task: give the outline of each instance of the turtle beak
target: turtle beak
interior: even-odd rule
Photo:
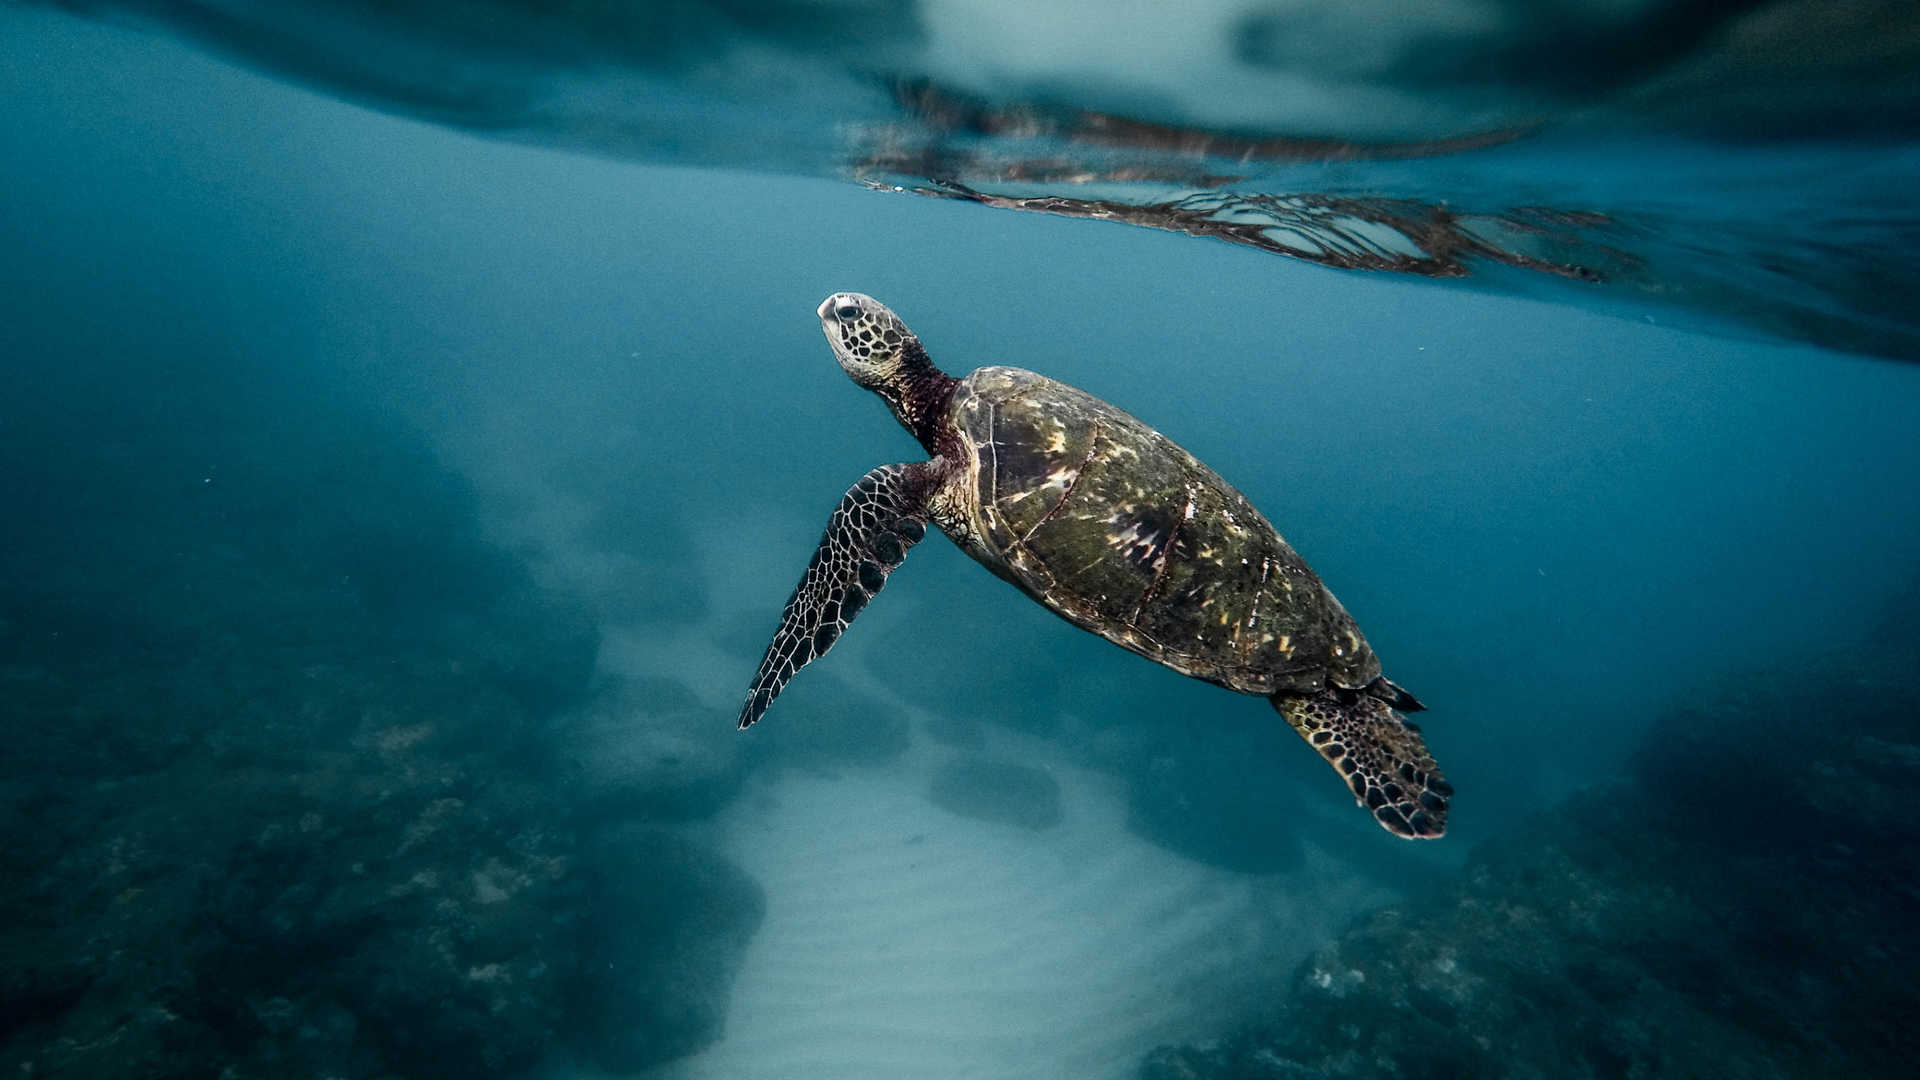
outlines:
[[[865,298],[856,293],[838,292],[828,296],[817,309],[817,313],[824,324],[831,326],[845,325],[846,321],[838,314],[839,310],[848,307],[861,307],[858,301]]]
[[[838,316],[836,309],[844,303],[844,293],[835,293],[827,297],[820,305],[817,310],[823,332],[838,359],[844,344],[845,325]]]
[[[822,329],[829,342],[837,348],[843,328],[835,312],[835,296],[829,296],[820,306],[817,311]]]

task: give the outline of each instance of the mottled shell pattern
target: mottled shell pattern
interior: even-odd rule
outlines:
[[[986,366],[960,381],[948,418],[961,439],[972,499],[964,499],[976,558],[1067,620],[1179,672],[1249,694],[1364,687],[1381,674],[1379,662],[1346,611],[1249,501],[1210,469],[1150,426],[1083,391],[1023,369]]]

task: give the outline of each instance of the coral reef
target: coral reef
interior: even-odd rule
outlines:
[[[0,440],[0,466],[22,481],[20,526],[0,538],[0,686],[9,714],[0,783],[0,1072],[40,1076],[514,1076],[559,1053],[625,1072],[690,1052],[719,1036],[737,954],[760,920],[759,888],[692,835],[624,833],[622,821],[708,814],[730,792],[731,760],[669,747],[693,700],[672,685],[632,687],[633,756],[604,757],[617,716],[587,702],[598,634],[574,604],[540,590],[520,565],[482,541],[466,491],[416,442],[375,422],[314,407],[260,411],[212,383],[182,395],[165,423],[126,403],[103,405],[116,441]],[[159,490],[155,476],[192,477],[175,490]],[[601,769],[577,784],[584,758]],[[230,463],[214,474],[194,458]]]
[[[1145,1080],[1294,1080],[1305,1077],[1511,1077],[1515,1078],[1905,1076],[1920,1053],[1920,1034],[1906,1019],[1920,999],[1920,943],[1909,918],[1920,896],[1920,830],[1906,804],[1920,767],[1920,737],[1904,707],[1920,688],[1920,637],[1891,622],[1869,648],[1839,660],[1789,665],[1664,716],[1621,781],[1590,790],[1476,852],[1462,878],[1437,892],[1370,915],[1302,966],[1288,998],[1268,1020],[1207,1047],[1162,1047],[1142,1067]]]

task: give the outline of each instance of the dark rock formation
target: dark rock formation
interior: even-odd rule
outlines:
[[[1245,723],[1169,735],[1138,756],[1124,772],[1128,783],[1128,826],[1136,835],[1189,858],[1245,873],[1274,873],[1298,866],[1303,856],[1298,827],[1303,813],[1299,786],[1275,771],[1299,763],[1300,739],[1282,723],[1250,708]],[[1265,703],[1251,698],[1245,704],[1265,708]],[[1304,789],[1322,795],[1323,788],[1315,786]],[[1325,783],[1314,774],[1309,783]]]
[[[1050,828],[1061,822],[1062,813],[1059,784],[1051,774],[1042,769],[985,756],[972,755],[951,759],[934,772],[927,795],[934,804],[957,815],[1035,830]]]
[[[555,717],[581,711],[597,637],[572,604],[537,589],[521,566],[481,540],[467,491],[414,440],[320,404],[335,397],[282,386],[234,388],[245,376],[174,367],[156,385],[134,386],[124,372],[64,389],[51,376],[34,387],[51,397],[24,417],[85,408],[110,441],[23,421],[0,436],[0,468],[15,480],[17,517],[0,534],[0,692],[8,718],[0,774],[0,1072],[12,1076],[512,1076],[574,1049],[622,1068],[686,1053],[716,1037],[738,948],[759,920],[756,887],[691,839],[585,843],[600,808],[574,801]],[[647,1017],[646,1046],[607,1051],[609,1035],[580,1017]]]
[[[1075,643],[1076,631],[970,565],[962,587],[931,589],[911,601],[936,606],[940,617],[918,617],[911,623],[915,648],[868,649],[863,656],[877,677],[955,729],[966,723],[988,723],[1043,735],[1055,733],[1063,703],[1059,691],[1062,675],[1089,645],[1111,648],[1100,642]],[[991,627],[994,649],[1006,662],[990,665],[954,663],[950,658],[977,654],[981,627]]]
[[[808,672],[806,681],[797,681],[781,698],[765,726],[732,735],[748,741],[747,756],[751,765],[764,768],[788,767],[817,772],[830,772],[845,767],[875,767],[889,764],[905,752],[911,740],[908,724],[898,711],[873,696],[852,687],[830,671]]]
[[[729,714],[703,707],[684,686],[667,679],[650,678],[602,694],[558,733],[574,799],[594,815],[617,819],[686,820],[708,817],[733,798],[744,776],[743,752],[747,744]]]
[[[633,1072],[698,1051],[722,1034],[734,972],[764,913],[764,899],[758,884],[726,860],[679,835],[660,829],[632,826],[611,830],[588,845],[592,867],[585,924],[588,961],[581,965],[575,1022],[584,1051],[602,1068],[615,1073]]]
[[[1710,708],[1677,710],[1658,725],[1624,781],[1591,790],[1475,853],[1462,881],[1364,920],[1301,967],[1290,997],[1268,1021],[1209,1048],[1162,1048],[1142,1069],[1147,1080],[1272,1080],[1308,1077],[1512,1077],[1516,1078],[1906,1076],[1920,1052],[1920,1031],[1907,1020],[1920,1003],[1920,938],[1910,916],[1920,905],[1920,825],[1911,813],[1911,791],[1920,774],[1920,738],[1908,707],[1920,689],[1920,648],[1882,635],[1877,653],[1845,663],[1795,664],[1714,696]]]

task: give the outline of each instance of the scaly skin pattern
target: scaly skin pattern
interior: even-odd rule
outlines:
[[[977,560],[1071,622],[1184,674],[1251,694],[1365,687],[1381,674],[1380,663],[1344,608],[1247,498],[1187,452],[1140,420],[1082,391],[1023,369],[987,366],[962,379],[949,406],[948,424],[962,435],[963,459],[943,493],[967,522],[962,546]]]
[[[871,471],[848,490],[836,508],[806,570],[783,610],[781,622],[755,675],[736,724],[743,729],[757,722],[800,668],[826,654],[856,616],[881,589],[910,547],[923,538],[929,515],[927,494],[941,482],[942,468],[936,461],[886,465]]]
[[[1358,804],[1372,813],[1381,826],[1402,837],[1433,838],[1443,834],[1454,788],[1443,776],[1417,731],[1383,701],[1366,694],[1351,695],[1348,701],[1335,691],[1275,696],[1274,705],[1284,718],[1345,779]]]
[[[1359,803],[1386,829],[1406,838],[1442,835],[1452,794],[1415,727],[1399,714],[1423,708],[1413,696],[1381,677],[1381,665],[1344,608],[1247,499],[1187,452],[1129,414],[1072,387],[1020,369],[988,366],[958,381],[940,371],[897,315],[867,295],[836,292],[817,309],[837,362],[857,384],[877,393],[931,459],[873,470],[845,495],[784,613],[740,713],[741,728],[754,723],[797,670],[825,653],[932,521],[978,561],[1065,619],[1183,674],[1263,697],[1335,768]]]

